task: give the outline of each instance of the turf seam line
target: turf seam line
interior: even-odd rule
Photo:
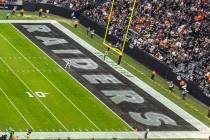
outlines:
[[[6,93],[5,91],[4,93],[4,91],[1,87],[0,90],[2,92],[9,102],[18,113],[27,124],[31,129],[34,129],[31,124],[30,124],[26,118],[21,112],[15,104],[9,97]]]

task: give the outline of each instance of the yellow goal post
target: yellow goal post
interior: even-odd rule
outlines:
[[[115,47],[111,47],[113,46],[109,43],[107,43],[107,37],[109,30],[110,25],[112,16],[115,3],[116,0],[112,0],[112,2],[109,15],[108,18],[108,20],[105,33],[103,43],[103,47],[104,45],[107,49],[108,47],[108,50],[111,50],[118,54],[119,56],[118,64],[120,64],[122,57],[125,47],[126,42],[128,38],[128,36],[129,30],[133,19],[134,9],[135,11],[136,0],[133,0],[132,10],[131,13],[127,27],[125,35],[123,39],[123,42],[121,47],[120,47],[121,49]]]

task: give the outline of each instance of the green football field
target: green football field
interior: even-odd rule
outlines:
[[[10,24],[0,24],[0,100],[0,131],[4,131],[9,128],[15,129],[17,131],[24,131],[29,128],[31,128],[35,131],[111,131],[131,131],[131,128],[99,101],[61,68],[27,39],[23,36]]]
[[[9,24],[0,24],[0,106],[0,132],[6,130],[4,129],[12,128],[18,131],[26,131],[30,126],[34,128],[35,131],[119,131],[132,130],[110,111],[94,97],[73,80],[70,75],[69,75],[53,62],[46,55],[41,52],[29,41],[20,34]],[[169,91],[167,81],[162,77],[158,75],[154,81],[149,78],[151,74],[151,70],[136,61],[132,58],[125,54],[124,55],[121,66],[129,71],[152,87],[196,118],[198,119],[208,126],[210,126],[210,120],[207,116],[208,108],[189,95],[185,101],[181,100],[181,93],[176,86],[174,95]],[[85,34],[87,29],[80,24],[76,30],[72,21],[64,18],[52,15],[47,15],[43,17],[39,18],[36,13],[30,12],[26,12],[25,16],[21,17],[19,13],[14,16],[10,17],[10,19],[52,19],[56,20],[84,40],[100,51],[104,52],[100,44],[104,41],[101,37],[97,36],[92,39]],[[0,19],[4,19],[8,11],[0,11]],[[113,53],[110,53],[110,58],[117,61],[117,56]],[[82,93],[79,91],[85,91]]]

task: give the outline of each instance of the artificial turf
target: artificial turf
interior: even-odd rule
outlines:
[[[18,131],[25,130],[28,128],[33,127],[34,131],[130,131],[131,129],[102,104],[76,81],[66,73],[47,56],[42,52],[27,39],[18,32],[16,30],[11,24],[0,24],[0,69],[1,69],[0,76],[0,87],[2,90],[0,93],[0,106],[5,106],[5,108],[0,108],[0,111],[5,113],[0,113],[1,122],[0,129],[5,130],[11,127],[12,128]],[[36,95],[36,92],[40,92],[47,93],[45,98],[41,98]],[[8,100],[11,100],[24,117],[21,117],[17,110],[14,110],[14,106]],[[31,95],[27,93],[25,93],[30,91]],[[5,93],[8,97],[6,99]]]
[[[208,108],[204,105],[189,95],[185,101],[181,100],[180,92],[176,86],[175,91],[176,92],[172,93],[168,90],[168,85],[166,80],[158,75],[157,76],[153,82],[150,78],[149,78],[151,74],[151,69],[149,69],[145,66],[137,62],[137,61],[125,54],[124,53],[123,59],[121,65],[129,71],[145,82],[152,87],[179,106],[192,115],[201,121],[205,124],[210,127],[210,120],[207,116]],[[22,17],[18,14],[12,17],[9,18],[12,19],[16,19],[14,20],[23,19],[53,19],[58,21],[64,25],[67,28],[83,39],[94,47],[103,52],[102,43],[103,39],[99,36],[95,36],[93,40],[88,36],[85,33],[87,29],[83,26],[79,25],[77,29],[74,28],[72,21],[64,18],[52,15],[45,15],[44,18],[42,16],[41,18],[37,16],[37,13],[27,12],[26,13],[27,16]],[[5,120],[11,124],[14,122],[11,120],[16,120],[17,123],[13,125],[18,124],[18,128],[20,123],[23,128],[23,123],[21,118],[16,116],[17,114],[14,116],[9,116],[2,118],[1,114],[0,112],[0,117],[3,123]],[[15,112],[15,110],[12,106],[8,106],[8,102],[4,98],[0,98],[1,103],[5,108],[3,111],[4,112],[8,113]],[[114,60],[117,60],[117,55],[113,53],[109,53],[109,57]],[[8,12],[0,12],[0,19],[4,19],[7,13]],[[4,124],[6,124],[5,128],[7,128],[8,127],[6,123]],[[8,68],[6,71],[10,72],[9,71]],[[2,110],[3,109],[0,109],[1,112]],[[26,123],[25,127],[27,127]],[[0,97],[3,96],[2,94]],[[2,115],[5,116],[7,115]]]
[[[187,100],[182,100],[181,95],[181,91],[176,86],[173,94],[168,88],[168,84],[166,80],[164,78],[157,74],[157,75],[153,81],[150,77],[153,70],[150,69],[135,60],[131,57],[125,54],[124,53],[121,65],[123,67],[136,76],[158,91],[160,93],[178,105],[185,110],[208,126],[210,127],[210,118],[207,117],[208,111],[208,107],[203,104],[191,96],[189,95],[187,96]],[[102,37],[96,35],[93,39],[86,35],[86,32],[87,28],[81,25],[79,25],[75,30],[74,26],[74,22],[62,20],[61,23],[67,28],[83,39],[97,49],[102,52],[104,52],[103,43],[103,38],[100,38]],[[118,56],[118,55],[113,52],[109,53],[110,58],[117,62]]]

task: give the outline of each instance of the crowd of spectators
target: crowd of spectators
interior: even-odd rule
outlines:
[[[49,0],[48,3],[51,3],[58,6],[69,8],[75,10],[82,10],[80,9],[84,8],[90,4],[94,2],[94,0]]]
[[[210,0],[138,0],[135,8],[133,21],[131,25],[129,40],[130,46],[139,48],[166,64],[176,73],[184,79],[198,83],[203,92],[210,97],[210,21]],[[82,13],[92,20],[102,25],[106,26],[112,1],[113,0],[36,0],[36,2],[47,3],[62,7],[69,8],[77,11],[83,9],[89,5],[96,4]],[[116,37],[121,40],[123,40],[131,12],[133,3],[133,0],[115,0],[114,9],[112,15],[108,33]]]
[[[118,38],[122,39],[123,35],[125,34],[126,26],[127,25],[129,20],[129,16],[131,12],[132,6],[133,4],[131,0],[124,1],[122,0],[117,0],[115,3],[113,10],[111,22],[109,30],[109,34],[111,34],[118,37]],[[88,10],[87,10],[83,13],[87,16],[100,24],[105,25],[107,24],[107,20],[109,15],[110,8],[111,6],[112,0],[108,0],[105,2],[100,4],[96,7],[92,9]]]
[[[137,47],[145,51],[154,57],[168,65],[176,73],[187,80],[196,82],[206,95],[210,96],[210,0],[137,0],[137,3],[134,14],[134,18],[131,27],[132,34],[129,39],[130,45]],[[132,7],[133,1],[129,0],[116,0],[109,29],[109,34],[113,35],[122,40],[124,35],[131,11]],[[111,0],[106,0],[106,1],[91,9],[84,11],[83,14],[98,23],[106,26],[111,4]]]
[[[41,3],[45,3],[52,4],[56,6],[67,8],[69,8],[76,11],[80,10],[84,8],[85,8],[91,4],[93,4],[98,0],[36,0],[36,2]]]

